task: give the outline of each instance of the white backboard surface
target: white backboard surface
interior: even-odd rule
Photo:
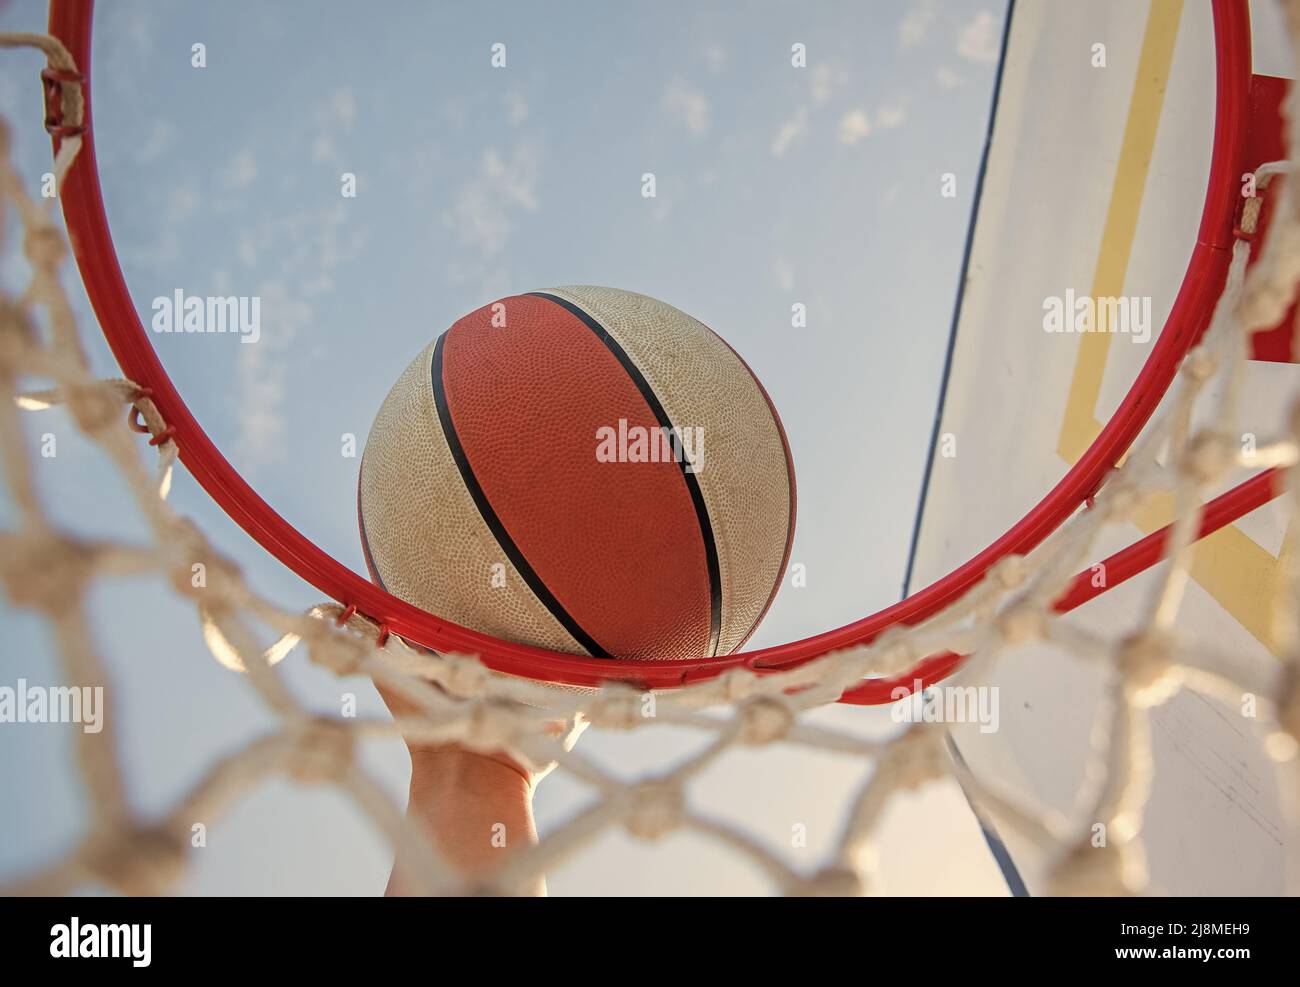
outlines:
[[[1072,4],[1020,0],[1016,2],[938,432],[955,442],[955,456],[935,455],[927,486],[909,588],[913,592],[966,560],[1017,521],[1064,473],[1111,415],[1147,357],[1181,283],[1204,203],[1214,119],[1214,49],[1210,4],[1103,2]],[[1187,690],[1153,713],[1156,779],[1143,831],[1155,889],[1170,894],[1277,894],[1283,891],[1283,827],[1271,774],[1252,720]],[[994,674],[1000,693],[1000,730],[990,735],[965,726],[954,731],[962,755],[982,781],[1069,814],[1082,779],[1102,674],[1046,646],[1028,646],[1003,656]],[[1199,545],[1179,628],[1213,646],[1271,661],[1267,608],[1279,577],[1278,555],[1289,514],[1275,501]],[[1117,335],[1048,334],[1042,327],[1044,298],[1067,293],[1151,297],[1152,341]],[[1244,429],[1265,436],[1277,432],[1298,376],[1294,365],[1252,362],[1248,369]],[[1153,579],[1149,573],[1088,603],[1067,618],[1118,635],[1133,627]],[[1255,73],[1292,76],[1271,5],[1252,4]],[[1004,826],[998,828],[1031,894],[1043,892],[1045,860]],[[1097,549],[1100,559],[1168,522],[1153,510],[1138,524],[1111,525]],[[1094,44],[1105,44],[1106,66],[1093,66]]]

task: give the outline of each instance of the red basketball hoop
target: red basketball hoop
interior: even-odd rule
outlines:
[[[645,688],[668,688],[713,677],[735,667],[765,672],[792,668],[832,651],[868,643],[892,625],[919,623],[967,592],[1002,557],[1029,552],[1088,500],[1144,427],[1170,385],[1185,354],[1206,329],[1229,268],[1241,173],[1258,162],[1247,161],[1252,76],[1248,0],[1215,0],[1213,8],[1216,49],[1216,116],[1208,187],[1197,239],[1171,313],[1147,360],[1113,417],[1081,458],[1032,510],[993,543],[944,577],[894,605],[842,627],[795,642],[735,655],[679,661],[620,662],[571,655],[505,642],[442,620],[389,594],[332,558],[276,513],[229,464],[193,416],[160,363],[125,286],[105,215],[96,164],[91,89],[92,0],[53,0],[48,28],[66,45],[85,79],[84,143],[62,189],[63,208],[75,256],[98,320],[123,373],[149,392],[178,447],[180,458],[205,491],[268,552],[324,593],[391,632],[435,651],[477,654],[486,666],[504,673],[574,685],[594,685],[607,680],[623,680]],[[897,678],[868,680],[843,695],[840,701],[866,705],[891,701],[893,690],[943,679],[962,661],[961,656],[946,654],[929,658]],[[1256,508],[1280,492],[1275,471],[1265,471],[1208,505],[1200,528],[1202,537]],[[1106,560],[1112,587],[1158,561],[1168,529],[1154,534]],[[1058,611],[1072,609],[1099,593],[1081,576],[1057,604]],[[63,135],[54,131],[56,152]]]

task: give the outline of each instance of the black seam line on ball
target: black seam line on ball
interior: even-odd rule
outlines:
[[[364,559],[367,565],[367,571],[373,578],[381,590],[388,591],[373,555],[369,541],[362,507],[361,490],[361,478],[364,473],[364,453],[358,477],[357,494],[357,513]]]
[[[722,593],[719,557],[706,502],[697,477],[689,468],[689,464],[683,456],[678,464],[695,510],[704,546],[710,590],[710,632],[708,655],[716,657],[720,636]],[[601,323],[583,309],[561,297],[543,292],[530,292],[532,296],[548,300],[564,308],[587,326],[616,358],[646,401],[662,428],[675,432],[673,422],[652,388],[632,359]]]
[[[462,446],[449,410],[443,379],[443,349],[447,333],[443,332],[436,342],[431,364],[431,380],[436,409],[448,447],[462,479],[480,514],[499,546],[534,594],[552,615],[592,657],[611,658],[610,654],[592,638],[554,596],[511,537],[490,503],[475,475]]]

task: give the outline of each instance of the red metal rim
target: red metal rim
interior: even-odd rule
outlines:
[[[52,0],[49,31],[64,42],[85,77],[86,127],[82,148],[64,184],[62,202],[72,247],[89,297],[106,338],[125,376],[152,390],[153,400],[174,434],[183,463],[208,494],[267,551],[324,594],[372,618],[390,632],[437,651],[478,655],[486,666],[503,673],[573,685],[595,685],[608,680],[628,681],[644,688],[669,688],[713,677],[735,667],[764,671],[793,668],[826,653],[869,642],[892,625],[919,623],[967,592],[1001,557],[1029,552],[1091,496],[1141,431],[1174,378],[1182,358],[1205,329],[1223,285],[1230,258],[1239,176],[1248,165],[1244,154],[1251,72],[1248,0],[1213,0],[1216,59],[1216,112],[1209,182],[1198,235],[1181,287],[1164,328],[1123,402],[1087,451],[1033,509],[997,540],[952,572],[896,604],[840,628],[794,642],[735,655],[677,661],[617,662],[564,654],[502,641],[442,620],[387,593],[332,558],[281,517],[243,480],[202,429],[167,375],[147,335],[125,284],[108,227],[98,176],[92,117],[91,31],[94,0]],[[947,655],[927,659],[897,678],[868,680],[841,699],[856,703],[888,702],[898,685],[928,684],[952,672],[961,659]]]

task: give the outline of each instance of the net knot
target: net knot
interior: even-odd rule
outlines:
[[[307,717],[286,730],[290,744],[287,754],[286,772],[295,780],[305,784],[318,784],[339,781],[350,772],[354,764],[355,744],[353,734],[343,723],[324,717]]]
[[[1129,700],[1142,709],[1163,704],[1179,690],[1181,683],[1172,656],[1172,641],[1166,633],[1156,630],[1146,630],[1135,633],[1122,642],[1116,655],[1116,667],[1123,680],[1125,691]]]
[[[28,312],[8,298],[0,298],[0,368],[7,373],[17,372],[36,340],[36,334]]]
[[[473,703],[466,724],[464,739],[469,746],[482,751],[506,750],[512,747],[518,737],[524,714],[520,705],[507,699],[491,698]]]
[[[1300,399],[1298,399],[1290,406],[1288,417],[1288,425],[1290,434],[1293,440],[1300,443]]]
[[[1300,751],[1300,666],[1293,660],[1286,665],[1276,705],[1277,728],[1267,740],[1267,752],[1277,762],[1293,760]]]
[[[95,575],[101,554],[98,546],[52,532],[0,535],[0,578],[11,601],[16,605],[44,611],[55,618],[79,606],[86,588]]]
[[[988,577],[997,582],[1004,590],[1011,590],[1020,587],[1028,576],[1028,565],[1023,555],[1007,555],[992,566],[988,572]]]
[[[193,523],[185,518],[175,518],[170,538],[172,562],[168,571],[169,580],[177,593],[184,597],[201,602],[214,611],[223,610],[223,601],[231,599],[234,591],[243,585],[243,575],[238,565],[218,552]]]
[[[997,617],[997,626],[1000,637],[1007,646],[1014,646],[1038,640],[1043,636],[1046,620],[1044,612],[1031,599],[1022,599],[1009,604]]]
[[[786,736],[795,723],[795,715],[789,703],[777,696],[763,696],[750,700],[738,708],[736,715],[738,723],[738,737],[741,743],[752,746],[760,746],[775,742]]]
[[[1196,435],[1189,443],[1184,455],[1182,464],[1183,472],[1198,484],[1207,484],[1221,476],[1231,468],[1236,460],[1236,448],[1221,432],[1208,430]]]
[[[320,621],[311,621],[316,627],[304,636],[309,661],[341,677],[362,673],[371,651],[367,642],[350,634],[336,631]]]
[[[309,647],[309,660],[341,676],[361,673],[376,649],[384,648],[392,636],[386,626],[357,611],[355,606],[343,607],[337,604],[329,604],[312,609],[308,632],[303,635]]]
[[[887,676],[897,674],[911,668],[920,656],[916,651],[915,644],[911,636],[905,628],[895,625],[880,635],[871,646],[873,657],[870,664],[871,671]]]
[[[135,826],[111,830],[91,838],[85,852],[85,866],[96,880],[127,896],[154,896],[168,894],[182,877],[185,869],[187,845],[178,832],[157,826]]]
[[[946,730],[933,724],[919,723],[913,725],[889,743],[879,757],[876,768],[876,776],[890,791],[912,791],[947,774],[949,758],[944,741]]]
[[[644,707],[646,693],[618,683],[612,683],[605,686],[588,711],[587,717],[592,724],[602,729],[625,731],[633,729],[645,718]]]
[[[1127,481],[1112,483],[1106,494],[1106,508],[1109,517],[1117,521],[1130,519],[1132,515],[1140,506],[1144,496]]]
[[[719,678],[719,682],[725,701],[732,703],[743,701],[753,695],[759,683],[759,676],[749,669],[743,668],[733,668],[723,673]]]
[[[72,385],[66,389],[66,404],[75,421],[83,433],[93,437],[101,434],[108,429],[118,427],[118,418],[122,405],[121,396],[111,382],[97,381],[92,383]]]
[[[26,256],[34,269],[41,271],[51,271],[57,268],[65,259],[67,251],[66,242],[56,227],[45,224],[28,227],[24,238],[23,249]]]
[[[841,866],[829,866],[808,878],[798,877],[788,883],[784,889],[784,894],[789,897],[862,897],[865,892],[865,886],[861,877],[851,869]]]
[[[1059,858],[1051,870],[1048,879],[1048,895],[1053,896],[1118,897],[1139,894],[1148,882],[1145,865],[1139,846],[1132,842],[1095,846],[1087,839],[1077,842]]]
[[[1217,370],[1218,360],[1204,345],[1199,345],[1187,354],[1181,369],[1183,374],[1191,381],[1197,384],[1204,384],[1212,378]]]
[[[490,676],[488,669],[475,659],[456,655],[447,655],[437,665],[437,671],[432,677],[450,694],[459,698],[476,698],[486,691]]]
[[[656,840],[680,826],[685,816],[685,801],[683,792],[677,784],[664,780],[652,780],[638,783],[628,791],[630,806],[624,820],[624,825],[628,832],[639,838],[650,841]]]

